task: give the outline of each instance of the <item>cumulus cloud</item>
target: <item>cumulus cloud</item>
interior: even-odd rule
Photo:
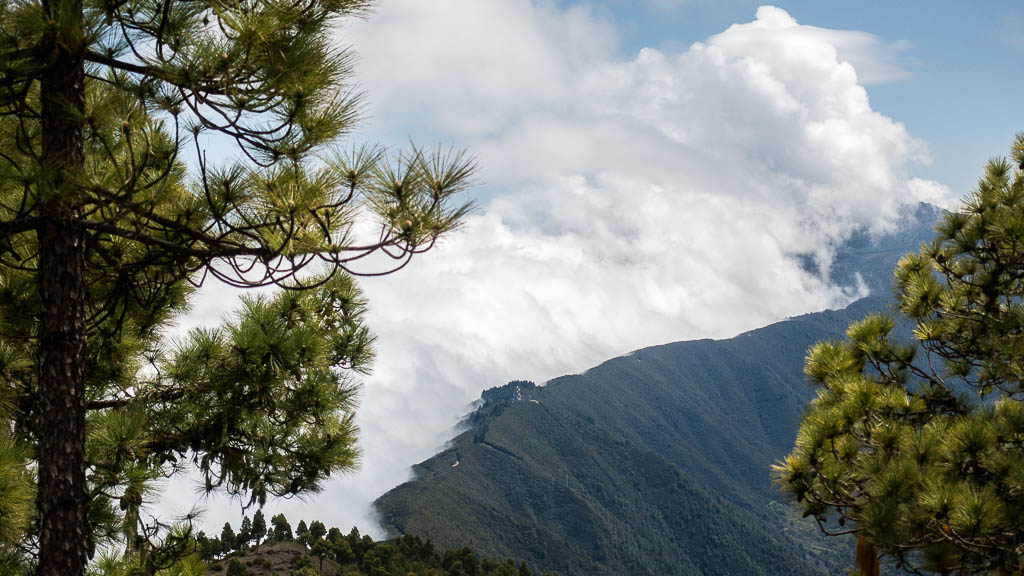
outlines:
[[[855,68],[859,84],[877,84],[898,81],[906,78],[910,75],[901,62],[902,57],[911,46],[905,41],[886,42],[872,34],[860,31],[828,29],[800,24],[784,10],[768,6],[759,8],[756,21],[752,23],[737,25],[730,28],[731,36],[726,42],[737,42],[752,47],[765,42],[772,44],[772,33],[783,29],[789,37],[787,44],[794,46],[801,45],[813,50],[820,50],[829,45],[841,61],[846,61]]]
[[[410,133],[471,146],[482,166],[481,209],[462,231],[394,277],[364,281],[373,308],[370,322],[378,337],[379,358],[374,374],[367,379],[359,415],[365,459],[361,473],[337,481],[311,505],[275,504],[272,509],[338,524],[371,527],[369,501],[410,476],[409,465],[431,456],[481,389],[520,377],[543,381],[643,346],[699,337],[726,337],[788,316],[842,305],[861,295],[856,287],[831,286],[801,269],[794,254],[813,254],[827,268],[834,245],[856,229],[889,230],[902,207],[924,200],[949,204],[949,189],[913,176],[914,165],[928,162],[927,149],[898,122],[872,110],[864,83],[896,75],[888,60],[877,55],[885,46],[867,34],[803,26],[781,8],[761,7],[754,17],[675,54],[647,48],[630,57],[620,57],[614,26],[584,6],[565,7],[523,0],[457,1],[390,0],[370,21],[347,27],[341,34],[361,52],[359,75],[372,103],[369,130],[399,144]],[[223,306],[224,293],[207,291],[199,308]],[[212,525],[230,514],[216,504],[210,510]]]

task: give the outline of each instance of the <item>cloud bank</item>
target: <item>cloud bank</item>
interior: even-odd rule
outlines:
[[[802,271],[793,255],[810,253],[827,268],[832,246],[858,227],[889,230],[901,207],[923,200],[947,205],[953,198],[943,185],[913,177],[915,165],[928,162],[927,148],[899,123],[872,110],[864,83],[898,79],[904,73],[880,55],[885,45],[869,34],[803,26],[781,8],[761,7],[752,22],[737,24],[676,54],[646,48],[631,57],[620,56],[614,26],[583,4],[567,7],[524,0],[455,1],[389,0],[369,21],[348,26],[340,34],[361,53],[358,75],[372,105],[369,129],[386,141],[401,143],[407,137],[468,145],[480,158],[480,209],[463,230],[396,276],[365,281],[379,354],[374,374],[366,380],[359,416],[365,455],[360,473],[334,482],[312,503],[275,503],[270,510],[344,526],[356,524],[379,536],[368,505],[378,494],[410,477],[409,465],[431,456],[481,389],[522,377],[541,382],[647,345],[701,337],[726,337],[788,316],[843,305],[859,295],[854,287],[832,286]],[[224,291],[207,290],[194,316],[199,323],[226,306]],[[214,502],[207,515],[210,527],[238,517],[238,511]],[[183,502],[186,493],[174,487],[169,500]]]

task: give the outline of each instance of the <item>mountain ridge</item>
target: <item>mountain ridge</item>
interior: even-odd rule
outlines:
[[[493,555],[522,557],[535,566],[569,575],[598,574],[831,574],[847,568],[852,558],[848,541],[821,537],[812,521],[795,519],[772,484],[768,468],[790,450],[802,411],[814,391],[803,382],[802,367],[806,348],[819,340],[841,338],[850,322],[890,306],[889,285],[897,259],[929,238],[937,209],[923,205],[909,215],[896,236],[854,236],[837,256],[830,274],[832,281],[861,277],[873,293],[843,309],[806,314],[722,340],[693,340],[643,348],[604,362],[580,374],[558,377],[539,387],[523,380],[486,390],[479,405],[447,448],[413,468],[417,477],[380,497],[375,503],[385,530],[424,535],[443,545],[462,541]]]

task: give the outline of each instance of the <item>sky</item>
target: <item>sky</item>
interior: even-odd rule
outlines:
[[[412,477],[410,466],[428,458],[443,445],[482,390],[515,379],[547,381],[642,347],[688,339],[726,337],[799,314],[845,305],[865,293],[863,286],[834,286],[801,270],[796,255],[811,255],[827,269],[834,246],[855,230],[890,231],[901,210],[922,200],[950,207],[972,187],[988,157],[1006,154],[1015,131],[1024,130],[1019,62],[1024,55],[1024,10],[1011,3],[879,2],[785,2],[773,7],[735,0],[609,0],[586,2],[511,0],[385,0],[368,20],[348,22],[336,34],[359,53],[356,78],[367,99],[366,118],[355,137],[400,149],[412,142],[468,148],[479,160],[479,181],[467,197],[478,205],[465,227],[396,275],[361,281],[372,308],[367,321],[377,337],[377,362],[364,384],[358,414],[363,455],[360,472],[329,481],[324,492],[308,499],[268,503],[265,515],[283,511],[295,525],[301,517],[383,537],[369,504],[386,490]],[[237,293],[209,284],[180,328],[215,324],[237,304]],[[201,501],[207,532],[241,520],[240,503],[217,498]],[[185,511],[198,501],[191,483],[180,480],[167,486],[155,509]]]

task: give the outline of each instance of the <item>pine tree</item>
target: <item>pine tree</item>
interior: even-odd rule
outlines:
[[[235,548],[238,550],[245,550],[252,538],[252,523],[249,517],[243,514],[243,519],[236,537],[236,544]]]
[[[318,570],[323,571],[323,562],[324,558],[330,555],[332,548],[331,543],[323,539],[316,539],[311,547],[311,554],[319,559]]]
[[[196,538],[197,547],[200,559],[204,561],[209,561],[213,559],[214,555],[214,547],[213,540],[207,537],[204,531],[199,531]]]
[[[323,522],[317,520],[310,523],[308,529],[308,533],[309,543],[311,546],[322,539],[327,534],[327,530]]]
[[[227,554],[236,549],[237,537],[232,527],[229,522],[225,522],[220,536],[220,540],[222,544],[222,553]]]
[[[267,534],[267,526],[264,515],[261,510],[257,510],[254,514],[251,529],[251,539],[255,541],[255,547],[257,551],[262,540]]]
[[[40,575],[81,576],[98,539],[120,533],[129,555],[146,553],[161,542],[140,511],[154,480],[180,470],[186,458],[194,460],[209,490],[222,490],[262,504],[268,496],[287,496],[315,490],[327,476],[353,466],[352,383],[337,370],[367,367],[370,337],[358,320],[363,305],[348,273],[383,273],[399,269],[462,221],[468,207],[452,200],[469,182],[473,164],[464,154],[421,151],[387,154],[371,147],[339,146],[358,115],[360,96],[350,88],[353,55],[330,40],[339,19],[366,14],[369,0],[267,3],[166,0],[17,0],[0,3],[0,366],[5,378],[0,414],[15,467],[35,469],[34,488],[19,492],[35,501],[35,533],[27,534],[22,498],[0,504],[20,534],[18,550],[38,553]],[[179,347],[164,342],[163,329],[186,308],[195,286],[211,276],[237,286],[319,287],[318,296],[286,295],[249,299],[241,316],[218,330],[193,332]],[[227,145],[236,153],[207,155],[207,147]]]
[[[278,514],[271,517],[272,533],[272,538],[276,541],[284,542],[291,541],[293,537],[291,528],[286,518],[283,514]]]
[[[305,545],[309,546],[309,530],[305,521],[301,519],[296,528],[295,532],[295,536],[296,540],[297,540]]]
[[[804,371],[819,389],[802,422],[793,452],[776,469],[783,487],[828,533],[857,534],[859,568],[870,573],[880,553],[891,556],[903,568],[947,574],[1021,574],[1024,570],[1024,340],[1024,166],[1024,132],[1012,147],[1013,164],[1003,158],[990,161],[980,182],[959,210],[948,214],[937,228],[937,239],[901,260],[894,277],[901,320],[876,314],[850,326],[845,342],[821,342],[810,349]],[[900,342],[901,322],[913,326],[913,342]]]
[[[348,541],[344,538],[340,538],[332,543],[331,551],[335,559],[340,565],[344,565],[355,560],[355,555]]]

